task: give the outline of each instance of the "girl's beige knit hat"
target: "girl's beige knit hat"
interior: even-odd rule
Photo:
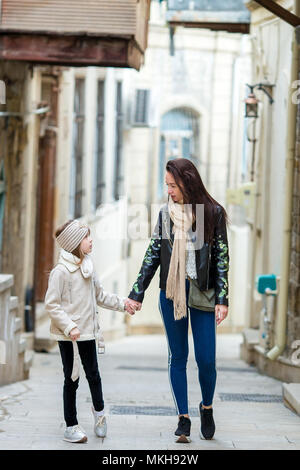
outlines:
[[[70,252],[74,251],[85,237],[88,234],[89,230],[88,226],[82,224],[77,220],[75,220],[69,224],[56,238],[58,243],[65,251]]]

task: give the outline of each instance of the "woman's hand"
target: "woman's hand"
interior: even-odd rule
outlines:
[[[78,328],[77,327],[73,328],[70,332],[69,335],[72,341],[76,341],[80,336],[80,332]]]
[[[125,311],[127,311],[130,315],[134,315],[135,313],[135,309],[133,305],[130,304],[132,303],[128,301],[131,299],[126,299],[124,303],[125,305]]]
[[[135,309],[136,310],[138,311],[141,310],[142,304],[141,302],[136,301],[132,299],[128,299],[131,303],[131,304]]]
[[[215,312],[217,325],[218,325],[227,317],[228,311],[228,307],[224,305],[217,304],[215,307]]]

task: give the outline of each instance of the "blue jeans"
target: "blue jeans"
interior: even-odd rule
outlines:
[[[174,320],[173,305],[173,301],[166,298],[166,294],[165,290],[160,290],[159,306],[164,325],[168,343],[169,359],[168,363],[169,377],[172,392],[176,408],[178,414],[188,414],[188,406],[187,375],[186,370],[189,350],[188,339],[188,325],[190,317],[194,346],[195,357],[198,368],[198,377],[202,395],[202,401],[204,406],[208,406],[212,404],[216,381],[216,321],[214,312],[209,312],[187,307],[188,316],[178,320]],[[189,288],[189,281],[186,279],[186,297],[188,300]]]

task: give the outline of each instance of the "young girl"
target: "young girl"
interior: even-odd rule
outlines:
[[[49,277],[48,288],[45,299],[45,307],[51,318],[51,324],[50,328],[51,336],[58,340],[59,347],[63,365],[64,377],[63,399],[66,428],[63,439],[70,442],[87,442],[86,432],[78,425],[76,409],[76,392],[79,382],[79,355],[89,384],[93,404],[92,411],[95,419],[94,432],[99,437],[105,437],[107,430],[104,408],[101,380],[98,368],[96,346],[98,340],[98,347],[102,347],[102,338],[100,332],[97,315],[97,305],[113,310],[125,311],[134,315],[134,309],[129,305],[128,300],[104,291],[99,281],[89,254],[92,250],[92,241],[89,228],[76,220],[70,220],[58,229],[55,234],[56,239],[61,248],[60,256],[58,262],[51,272]]]

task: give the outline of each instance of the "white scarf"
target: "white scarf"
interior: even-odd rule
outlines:
[[[93,263],[91,257],[87,254],[86,253],[81,263],[80,259],[71,253],[66,251],[63,249],[61,249],[60,256],[58,262],[59,263],[64,264],[70,272],[73,272],[80,268],[82,274],[84,278],[90,278],[93,272]]]
[[[191,205],[187,205],[176,203],[169,197],[168,205],[168,209],[170,217],[174,224],[173,228],[174,240],[168,275],[166,290],[166,297],[173,300],[174,310],[174,319],[177,320],[187,316],[186,305],[186,288],[185,284],[186,264],[186,247],[187,233],[192,224],[192,214]]]

